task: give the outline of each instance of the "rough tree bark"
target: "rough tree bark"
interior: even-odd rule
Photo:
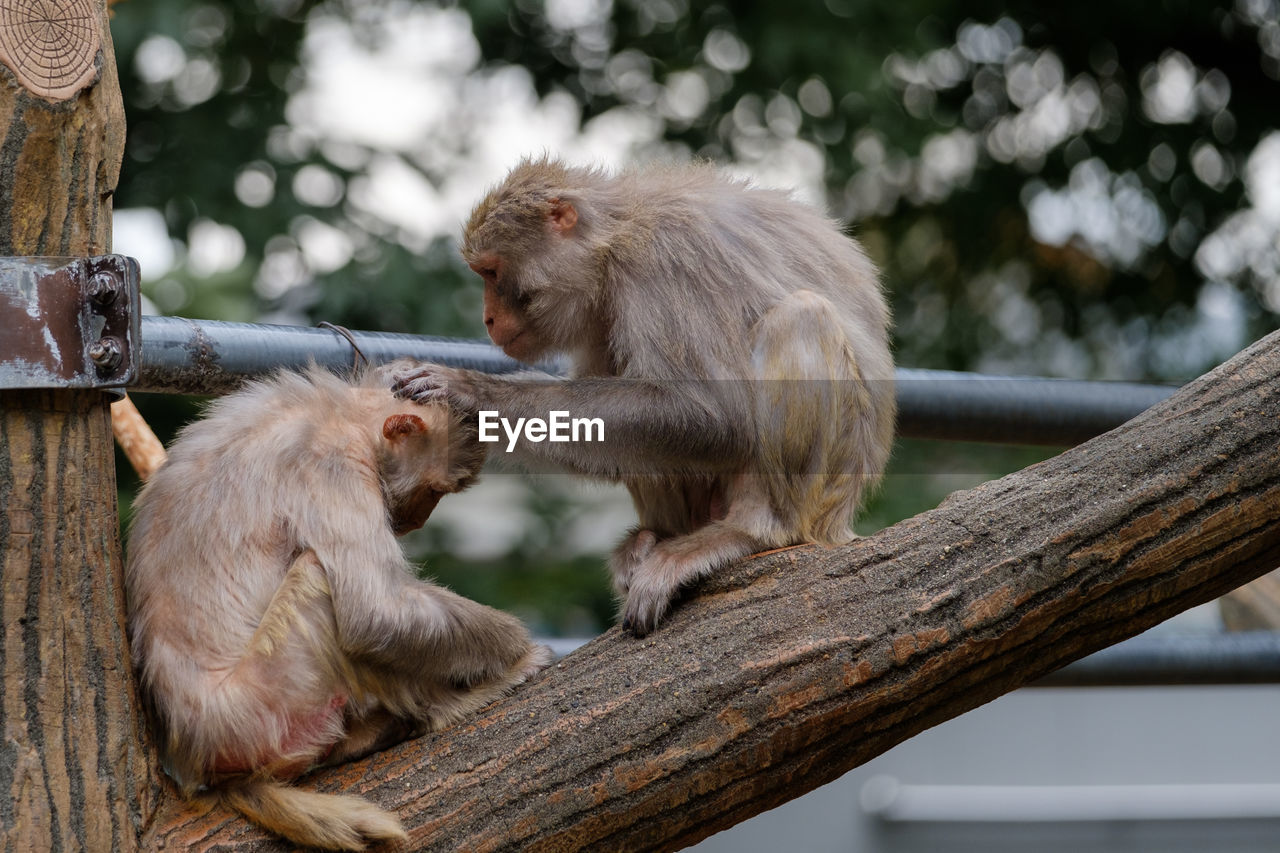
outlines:
[[[750,559],[699,586],[656,633],[641,642],[611,630],[470,722],[302,782],[323,790],[359,792],[401,813],[417,850],[628,851],[677,849],[825,783],[909,737],[1112,643],[1280,566],[1280,334],[1273,335],[1125,426],[1038,465],[947,499],[940,507],[840,549],[800,547]],[[284,846],[230,813],[169,803],[151,825],[150,842],[194,850],[278,850]]]
[[[101,392],[0,391],[0,655],[0,850],[136,850],[144,814],[160,789],[143,743],[144,732],[134,691],[125,639],[114,461],[107,400]],[[0,24],[0,126],[6,130],[0,148],[0,255],[86,256],[110,251],[110,199],[116,185],[124,141],[124,117],[104,2],[97,0],[48,0],[40,3],[7,3]]]

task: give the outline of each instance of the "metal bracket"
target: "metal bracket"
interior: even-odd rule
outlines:
[[[139,270],[137,260],[120,255],[106,255],[87,258],[40,257],[0,257],[0,389],[37,388],[107,388],[125,385],[134,379],[141,352]]]

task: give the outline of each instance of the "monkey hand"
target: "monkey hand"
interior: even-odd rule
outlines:
[[[397,396],[410,399],[419,403],[446,402],[455,409],[465,412],[474,412],[478,407],[468,372],[464,370],[431,363],[419,363],[394,371],[391,376],[392,390]]]
[[[633,573],[623,612],[622,629],[631,631],[636,637],[643,637],[655,629],[681,586],[668,580],[672,573],[663,571],[661,566],[647,565],[647,571]]]

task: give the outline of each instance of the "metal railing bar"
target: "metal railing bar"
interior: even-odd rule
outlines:
[[[1121,424],[1174,392],[1174,386],[1022,377],[1003,377],[957,372],[900,368],[895,372],[900,435],[917,438],[1070,446],[1081,442]],[[232,391],[246,380],[280,368],[301,368],[312,362],[337,371],[351,367],[355,357],[350,343],[338,332],[325,328],[224,322],[144,315],[141,325],[142,349],[140,369],[131,391],[215,395]],[[484,341],[353,330],[352,338],[365,356],[375,364],[404,357],[497,373],[511,372],[524,367]]]

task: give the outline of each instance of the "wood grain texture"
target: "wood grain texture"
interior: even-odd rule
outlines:
[[[0,391],[0,661],[0,850],[132,851],[160,792],[136,698],[124,630],[122,570],[113,450],[107,400],[100,392]],[[7,68],[0,67],[0,254],[85,256],[110,251],[110,199],[116,185],[124,138],[124,118],[103,2],[93,2],[91,21],[100,29],[95,82],[71,100],[55,104],[24,89]]]
[[[0,11],[0,62],[7,66],[27,90],[51,101],[64,100],[74,95],[90,84],[96,75],[95,62],[100,46],[101,33],[96,16],[98,7],[94,0],[7,0]]]
[[[110,425],[100,395],[57,392],[6,392],[0,395],[0,570],[4,600],[0,612],[0,654],[3,658],[0,709],[5,735],[0,752],[0,850],[128,850],[136,847],[147,773],[143,748],[143,727],[134,692],[123,618],[122,574]]]
[[[1280,565],[1280,335],[1275,334],[1125,426],[1031,468],[953,496],[936,509],[840,549],[800,547],[744,561],[698,587],[657,632],[640,642],[613,629],[468,723],[303,781],[322,790],[359,792],[401,813],[415,850],[544,851],[675,850],[825,783],[910,737],[1109,644],[1119,641]],[[147,843],[194,850],[278,850],[286,847],[225,810],[189,807],[173,799],[152,826]]]

